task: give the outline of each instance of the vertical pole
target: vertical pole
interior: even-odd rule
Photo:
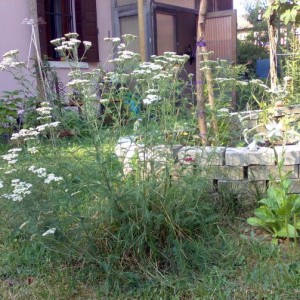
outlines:
[[[277,35],[276,37],[277,32],[277,28],[276,24],[277,20],[277,14],[276,9],[272,7],[275,3],[275,0],[268,0],[268,3],[271,8],[270,17],[269,15],[268,22],[269,42],[270,62],[270,72],[271,90],[275,90],[277,86]]]
[[[146,61],[146,54],[145,35],[145,24],[144,5],[144,1],[142,0],[138,0],[138,14],[139,32],[139,42],[141,59],[142,61]]]
[[[203,70],[201,70],[201,63],[203,59],[203,47],[197,44],[196,59],[196,81],[197,103],[197,108],[198,124],[201,140],[203,145],[206,145],[208,141],[207,133],[207,129],[205,109],[204,81],[205,77]],[[197,34],[197,41],[204,41],[205,25],[205,21],[207,10],[207,0],[204,0],[200,2],[198,21]]]

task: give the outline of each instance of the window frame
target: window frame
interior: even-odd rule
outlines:
[[[60,11],[56,11],[52,12],[53,11],[45,9],[45,17],[46,21],[54,19],[53,23],[46,23],[46,27],[47,39],[50,40],[58,38],[69,32],[76,32],[76,27],[75,12],[74,8],[75,2],[74,0],[49,0],[52,1],[56,1],[57,3],[52,2],[54,6],[61,1],[59,5]],[[47,53],[49,58],[53,61],[59,61],[61,58],[59,54],[54,50],[55,47],[49,43]],[[67,12],[63,12],[62,6],[68,7],[69,11]],[[66,28],[64,28],[64,21],[68,24]],[[63,20],[66,18],[70,18],[70,20]],[[51,37],[53,31],[54,35]],[[45,0],[45,4],[46,2],[48,0]],[[59,21],[60,22],[54,22]]]
[[[97,0],[71,0],[73,5],[72,10],[73,15],[74,29],[79,35],[79,39],[83,41],[92,41],[92,47],[85,53],[84,62],[92,62],[99,63],[99,54],[98,35],[99,33],[97,21]],[[51,42],[47,40],[45,21],[45,0],[36,0],[37,10],[37,17],[39,21],[39,25],[38,27],[39,33],[40,49],[41,57],[49,60],[48,45]],[[83,55],[84,51],[84,46],[81,44],[78,50],[80,58]]]

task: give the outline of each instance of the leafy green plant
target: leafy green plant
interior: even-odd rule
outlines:
[[[17,123],[18,111],[18,105],[21,101],[22,100],[19,96],[19,91],[4,91],[2,96],[0,99],[0,134],[10,134],[13,132],[13,128],[16,124]]]
[[[266,197],[259,201],[262,205],[254,211],[255,217],[248,218],[247,221],[250,225],[263,228],[272,234],[273,238],[294,238],[298,237],[298,231],[300,228],[300,195],[291,194],[291,181],[288,177],[288,174],[283,174],[282,170],[283,164],[283,160],[279,164],[279,173],[280,181],[277,183],[273,181],[267,192]]]

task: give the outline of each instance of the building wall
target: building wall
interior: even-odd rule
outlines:
[[[0,46],[0,61],[2,61],[2,55],[7,52],[13,49],[17,49],[20,50],[20,59],[23,61],[27,60],[29,54],[31,34],[31,27],[28,25],[22,24],[22,21],[26,18],[32,18],[30,0],[2,0],[0,3],[0,16],[1,14],[0,23],[0,35],[1,39]],[[10,90],[17,89],[18,87],[12,78],[8,73],[4,72],[0,72],[0,92],[4,90]],[[32,50],[30,56],[33,54]]]
[[[6,12],[1,14],[0,23],[0,34],[1,38],[0,49],[0,61],[2,61],[2,55],[7,52],[13,49],[18,49],[20,52],[20,60],[32,64],[32,60],[29,58],[35,58],[35,52],[32,46],[30,54],[29,52],[31,37],[31,25],[21,24],[25,18],[36,20],[37,17],[35,5],[35,0],[0,0],[0,12]],[[100,60],[100,64],[106,69],[111,69],[112,67],[106,63],[110,52],[111,46],[103,41],[104,38],[112,35],[112,25],[111,0],[96,0],[98,16],[97,18],[99,34],[98,37]],[[6,72],[0,72],[0,96],[2,91],[7,90],[21,89],[20,88],[10,74]],[[59,62],[55,62],[56,68],[60,81],[67,83],[68,79],[69,66],[65,63]],[[83,71],[89,71],[94,68],[98,67],[99,63],[91,63],[84,65]]]

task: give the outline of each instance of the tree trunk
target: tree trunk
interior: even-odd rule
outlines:
[[[276,21],[277,13],[275,9],[272,9],[268,20],[268,24],[269,42],[270,63],[270,74],[271,90],[275,90],[277,86],[277,34],[277,30]],[[275,4],[275,0],[267,0],[270,2],[268,3],[270,7]]]
[[[208,6],[207,0],[202,0],[200,3],[198,20],[197,41],[196,69],[196,79],[197,101],[197,107],[198,125],[200,133],[202,144],[207,145],[207,128],[205,110],[204,84],[204,73],[201,69],[201,62],[203,58],[202,54],[203,52],[203,46],[199,43],[204,40],[205,26],[205,17],[207,13],[207,4]]]

